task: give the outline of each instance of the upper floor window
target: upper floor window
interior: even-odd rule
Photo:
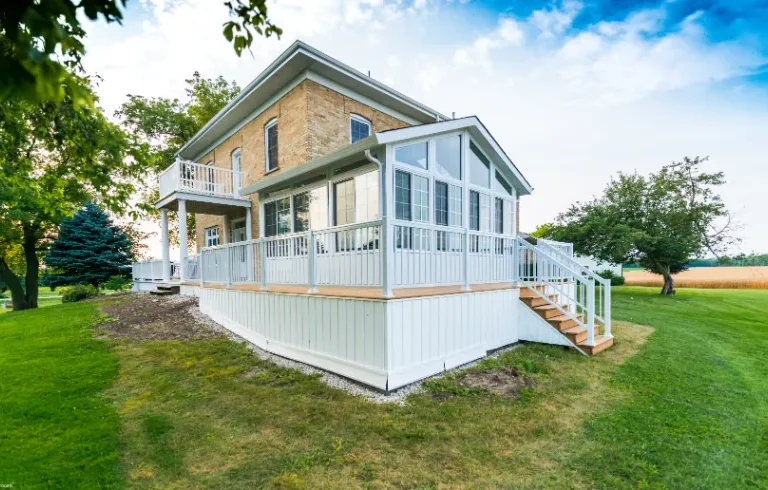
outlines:
[[[366,119],[360,116],[354,114],[350,116],[350,142],[354,143],[371,135],[371,123]]]
[[[236,194],[238,192],[241,186],[241,153],[239,148],[233,151],[231,155],[233,175],[233,190]]]
[[[278,168],[278,123],[277,119],[274,119],[265,126],[265,142],[266,164],[266,171],[269,172]]]
[[[503,195],[507,197],[514,197],[511,185],[505,180],[497,170],[495,173],[496,183],[495,181],[494,191],[496,194]]]

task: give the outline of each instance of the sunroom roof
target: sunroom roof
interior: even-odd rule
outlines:
[[[469,117],[425,124],[378,132],[368,137],[335,151],[314,159],[303,165],[265,178],[241,190],[241,195],[247,195],[278,188],[299,177],[317,173],[329,166],[365,160],[365,151],[387,144],[393,144],[459,130],[468,130],[475,143],[498,163],[497,169],[511,182],[519,195],[531,194],[533,188],[476,116]]]

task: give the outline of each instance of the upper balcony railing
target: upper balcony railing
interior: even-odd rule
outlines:
[[[239,192],[243,178],[242,172],[237,172],[230,169],[218,168],[211,165],[203,165],[192,162],[178,160],[158,176],[159,183],[159,195],[161,199],[177,191],[183,191],[222,197],[232,197],[237,198],[241,197]]]

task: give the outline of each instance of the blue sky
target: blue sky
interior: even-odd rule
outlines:
[[[183,96],[183,81],[196,69],[206,76],[223,75],[245,85],[295,39],[301,39],[444,113],[478,114],[536,189],[521,205],[521,224],[525,230],[552,219],[570,204],[597,195],[615,172],[649,172],[683,156],[710,155],[706,171],[725,170],[728,183],[721,194],[741,225],[742,251],[768,251],[768,227],[764,215],[763,191],[768,175],[768,0],[584,1],[517,2],[442,0],[277,0],[268,3],[272,17],[285,30],[282,39],[258,39],[251,55],[236,57],[220,33],[227,9],[217,0],[134,0],[128,9],[124,27],[93,25],[88,29],[86,68],[104,77],[98,92],[110,114],[128,94]]]

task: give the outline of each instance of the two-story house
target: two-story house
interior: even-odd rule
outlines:
[[[568,345],[590,355],[610,346],[610,286],[574,261],[567,246],[544,241],[534,244],[517,236],[518,200],[533,189],[478,117],[450,118],[347,66],[304,43],[295,42],[179,150],[177,162],[159,176],[163,260],[134,264],[135,289],[175,286],[200,298],[200,309],[231,330],[266,350],[327,369],[387,391],[486,355],[488,351],[522,340]],[[179,212],[181,259],[173,265],[169,258],[167,212]],[[187,255],[186,213],[196,214],[196,255]]]

